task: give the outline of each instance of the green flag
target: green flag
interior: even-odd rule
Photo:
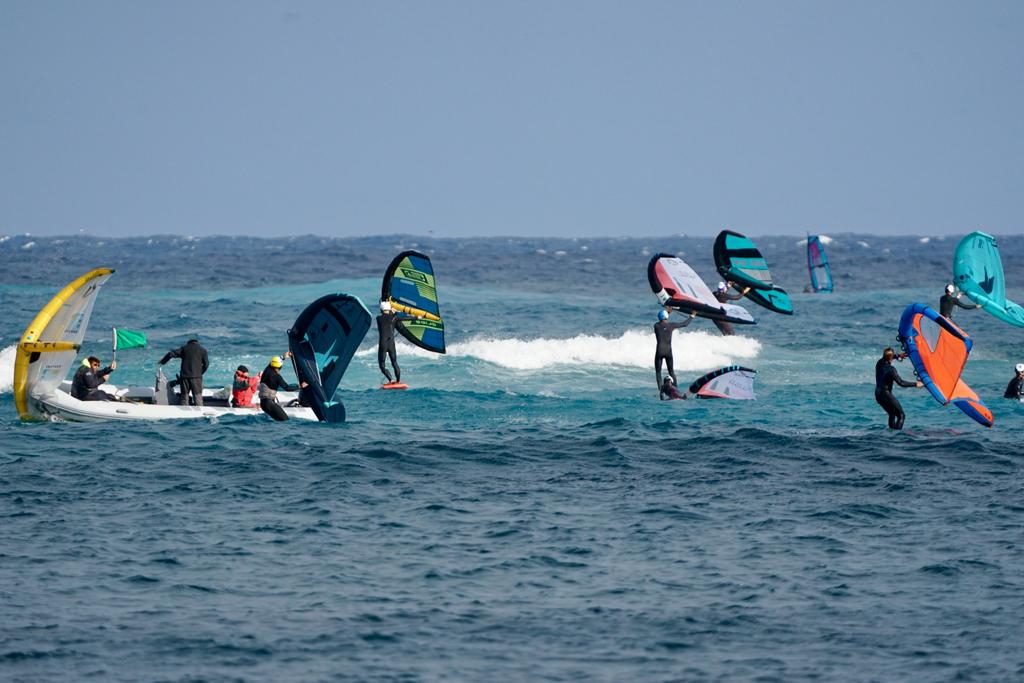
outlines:
[[[136,348],[143,348],[147,346],[147,340],[146,336],[143,332],[123,329],[113,328],[113,350]]]

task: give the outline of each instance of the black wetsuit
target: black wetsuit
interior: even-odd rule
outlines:
[[[84,401],[94,401],[98,400],[109,401],[118,399],[104,391],[97,388],[104,383],[106,376],[113,371],[109,366],[94,372],[91,367],[84,365],[77,370],[72,382],[71,394],[74,398]]]
[[[951,320],[954,307],[959,307],[965,309],[973,309],[979,307],[972,304],[965,304],[960,301],[960,297],[944,293],[940,299],[940,314],[945,317]]]
[[[915,387],[917,383],[903,380],[891,363],[883,357],[876,364],[876,381],[875,396],[876,400],[888,414],[888,425],[890,429],[902,429],[905,416],[901,405],[892,392],[894,382],[903,387]]]
[[[735,334],[733,327],[729,322],[716,319],[712,320],[723,336],[731,336]],[[740,299],[744,296],[741,292],[730,296],[726,290],[725,292],[716,290],[715,297],[720,303],[726,303]]]
[[[261,375],[261,380],[258,390],[261,410],[277,421],[285,421],[289,418],[276,398],[277,391],[288,391],[293,392],[299,389],[299,385],[291,385],[285,382],[278,369],[268,365]]]
[[[1018,374],[1011,379],[1004,393],[1004,398],[1016,399],[1019,400],[1024,398],[1024,378]]]
[[[399,320],[408,319],[408,315],[400,317],[396,311],[381,312],[376,319],[379,334],[378,355],[378,363],[381,371],[387,379],[388,383],[400,382],[401,371],[396,359],[396,347],[395,342],[396,324]],[[389,358],[395,374],[394,380],[385,365],[385,357]]]
[[[190,393],[196,406],[203,407],[203,374],[207,371],[209,363],[206,349],[195,340],[190,340],[186,345],[170,351],[161,359],[160,364],[164,365],[172,358],[181,358],[181,365],[179,376],[179,404],[188,406]]]
[[[660,390],[662,386],[662,366],[663,360],[667,366],[668,375],[672,377],[673,382],[677,382],[674,370],[672,347],[672,334],[674,330],[686,327],[692,322],[693,317],[687,317],[684,321],[675,323],[664,320],[660,320],[653,325],[657,343],[655,359],[655,366],[657,381]]]

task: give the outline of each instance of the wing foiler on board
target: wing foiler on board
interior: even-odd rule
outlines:
[[[953,264],[953,280],[967,296],[990,314],[1003,321],[1015,326],[1024,327],[1024,308],[1005,297],[1005,278],[1000,255],[996,240],[993,236],[977,231],[964,237],[956,247]]]
[[[993,414],[961,377],[973,343],[970,337],[951,321],[924,304],[916,303],[908,306],[902,314],[899,325],[899,339],[914,367],[915,373],[936,401],[944,405],[951,403],[980,424],[990,428],[994,423]]]
[[[395,257],[386,270],[382,282],[381,301],[390,301],[394,310],[416,317],[415,319],[401,319],[396,324],[396,329],[409,342],[422,349],[441,354],[446,353],[444,333],[444,323],[440,311],[433,268],[429,257],[416,251],[404,251]]]
[[[689,388],[689,393],[698,398],[724,398],[738,400],[756,400],[753,384],[756,376],[756,370],[735,365],[731,365],[710,372],[694,381]]]
[[[739,324],[752,324],[756,322],[750,313],[741,306],[727,303],[720,303],[700,277],[682,260],[672,255],[659,253],[653,256],[648,265],[648,279],[651,288],[663,306],[675,308],[687,313],[692,312],[701,317],[716,319]]]
[[[289,345],[297,378],[309,385],[300,393],[300,402],[309,405],[321,422],[345,422],[345,409],[343,403],[334,399],[335,392],[355,353],[370,327],[372,316],[357,297],[337,292],[317,299],[303,310],[288,333]]]
[[[755,303],[772,311],[787,315],[793,315],[793,307],[786,291],[774,284],[765,259],[754,243],[744,235],[726,229],[718,235],[714,244],[713,253],[717,270],[724,280],[733,282],[742,287],[751,287],[745,296]]]

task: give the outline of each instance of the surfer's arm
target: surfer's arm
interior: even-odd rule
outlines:
[[[907,388],[915,387],[922,385],[918,382],[915,382],[904,380],[898,373],[895,369],[890,366],[890,371],[893,379],[899,386]]]

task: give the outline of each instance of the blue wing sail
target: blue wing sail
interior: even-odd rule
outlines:
[[[308,404],[322,422],[344,422],[345,412],[342,402],[334,400],[334,395],[351,360],[371,325],[371,314],[357,297],[340,293],[325,296],[311,303],[298,317],[289,333],[289,348],[292,353],[297,377],[310,385],[302,393],[303,402]]]

